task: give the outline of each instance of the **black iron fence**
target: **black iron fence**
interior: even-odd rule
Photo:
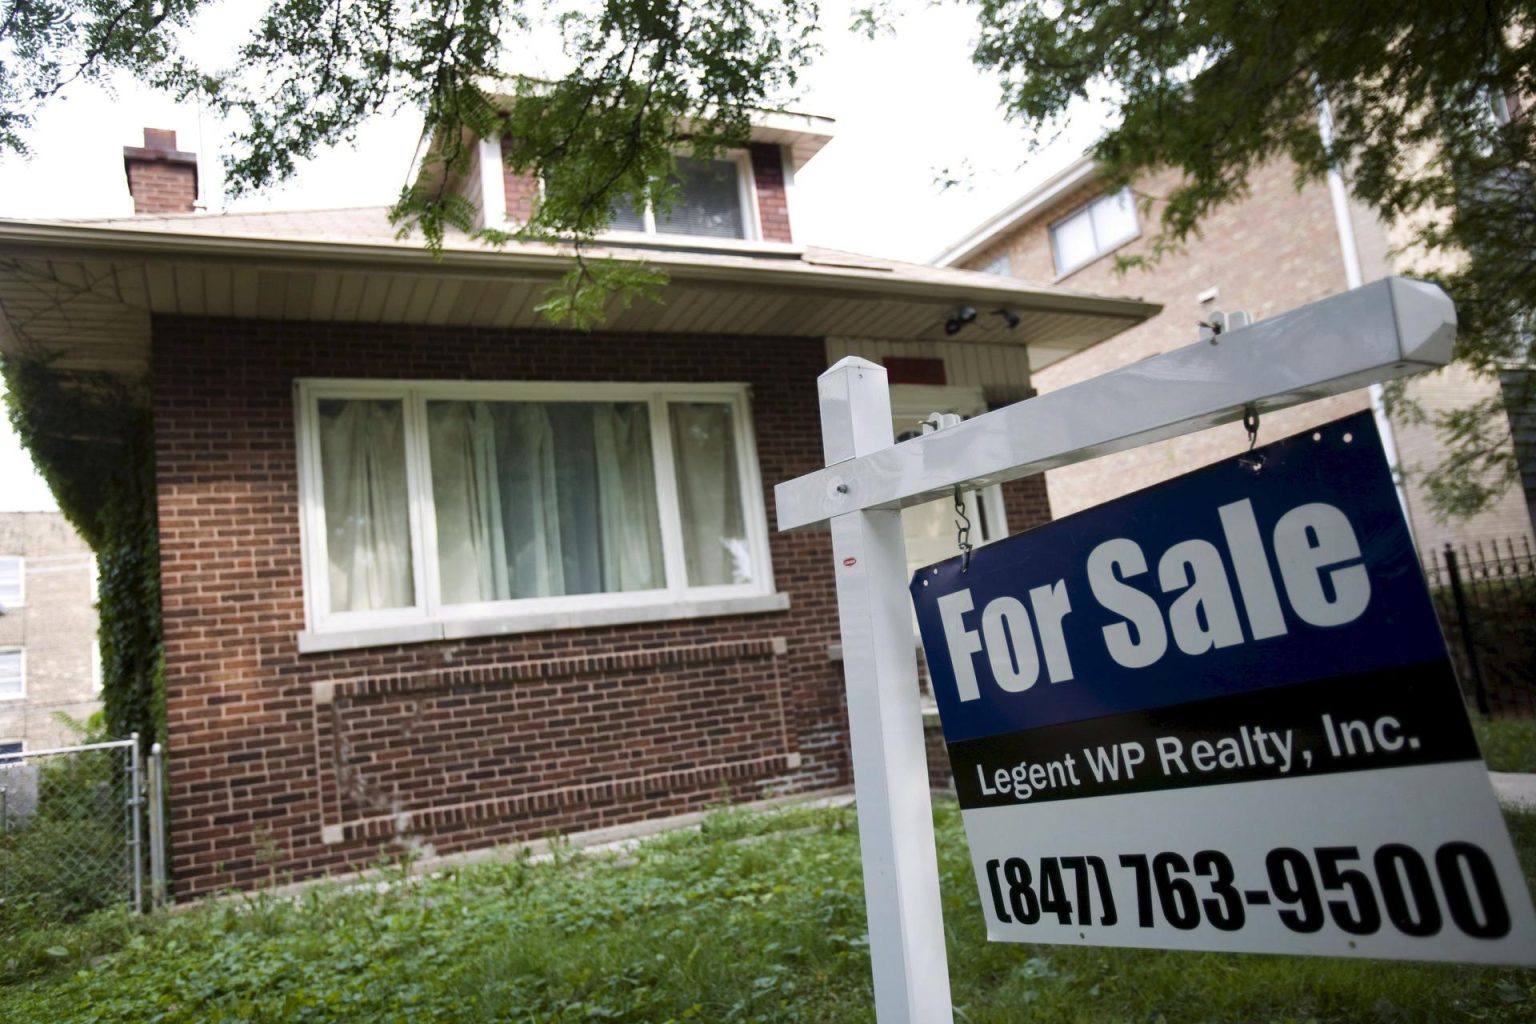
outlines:
[[[1485,714],[1536,716],[1536,555],[1528,538],[1447,546],[1425,558],[1424,569],[1467,705]]]

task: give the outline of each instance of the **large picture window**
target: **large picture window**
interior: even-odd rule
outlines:
[[[516,628],[520,617],[535,627],[562,613],[579,625],[585,612],[672,606],[771,593],[765,522],[745,392],[742,386],[531,383],[493,384],[305,381],[298,385],[307,601],[311,629],[319,633],[494,619],[494,631]]]

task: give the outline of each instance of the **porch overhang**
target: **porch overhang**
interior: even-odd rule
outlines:
[[[47,354],[62,368],[141,376],[148,366],[153,315],[225,317],[283,321],[359,322],[511,329],[553,329],[536,307],[572,265],[574,250],[563,246],[519,245],[500,250],[453,238],[437,255],[410,239],[351,241],[222,234],[209,231],[210,218],[193,216],[152,228],[0,220],[0,352],[13,357]],[[1153,303],[1089,295],[976,273],[903,264],[817,249],[765,248],[761,252],[639,251],[598,244],[587,250],[588,257],[642,258],[669,275],[662,302],[612,303],[601,333],[726,334],[765,337],[843,336],[944,342],[946,321],[957,308],[969,307],[982,313],[953,340],[1026,347],[1035,370],[1131,327],[1159,311]],[[1013,329],[990,311],[1003,309],[1019,317]]]

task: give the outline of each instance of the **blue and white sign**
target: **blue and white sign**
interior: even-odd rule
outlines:
[[[958,558],[919,571],[911,588],[988,924],[993,940],[1536,964],[1536,915],[1475,743],[1369,413],[1259,448],[1255,455],[1226,461],[975,551],[965,571]]]

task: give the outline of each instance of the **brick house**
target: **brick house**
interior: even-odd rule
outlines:
[[[1396,253],[1406,242],[1356,203],[1335,200],[1321,182],[1296,189],[1292,165],[1278,160],[1253,172],[1249,197],[1218,209],[1182,250],[1165,255],[1150,272],[1115,273],[1114,255],[1147,255],[1161,209],[1156,199],[1174,187],[1173,171],[1150,175],[1123,192],[1108,195],[1097,179],[1094,162],[1085,156],[1027,193],[950,246],[934,262],[1110,294],[1136,294],[1160,303],[1161,315],[1040,371],[1033,380],[1041,392],[1051,391],[1196,340],[1200,323],[1217,311],[1243,311],[1261,319],[1348,289],[1345,246],[1355,249],[1365,282],[1404,270]],[[1047,472],[1050,503],[1057,516],[1070,513],[1241,451],[1248,443],[1241,426],[1234,423]],[[1511,489],[1493,508],[1468,520],[1446,524],[1435,521],[1414,468],[1433,467],[1441,455],[1431,426],[1398,420],[1382,432],[1394,439],[1399,463],[1409,469],[1402,495],[1420,554],[1457,543],[1531,536],[1531,510],[1519,489]],[[1410,393],[1431,413],[1470,404],[1499,387],[1454,365],[1410,381]],[[1370,393],[1364,389],[1265,415],[1259,440],[1273,440],[1372,406]],[[1150,212],[1139,208],[1144,197],[1154,197]]]
[[[99,664],[96,658],[97,616],[94,607],[94,558],[89,548],[60,512],[0,512],[0,759],[12,754],[79,743],[79,736],[57,718],[57,712],[83,723],[98,707]]]
[[[765,113],[745,151],[709,163],[682,161],[683,197],[670,220],[623,210],[599,248],[617,258],[645,258],[669,274],[663,301],[616,310],[600,331],[551,330],[533,308],[570,261],[562,247],[527,244],[495,250],[451,234],[439,259],[394,234],[381,209],[214,215],[195,213],[196,161],[163,132],[123,152],[137,215],[98,222],[0,221],[0,348],[10,356],[50,355],[59,366],[111,372],[138,383],[152,415],[162,582],[174,885],[179,896],[354,869],[399,846],[439,853],[692,811],[719,800],[843,787],[850,781],[828,537],[774,531],[772,484],[822,466],[815,377],[849,352],[889,362],[899,431],[937,410],[970,413],[1029,394],[1035,371],[1147,318],[1155,306],[981,274],[905,264],[801,245],[793,218],[794,175],[831,137],[827,119]],[[497,140],[476,140],[472,173],[452,182],[486,224],[514,223],[530,211],[539,183],[508,172]],[[1042,483],[1034,479],[971,497],[991,537],[1048,519]],[[915,558],[948,526],[943,511],[912,511]],[[945,333],[946,319],[981,310],[961,341]]]

